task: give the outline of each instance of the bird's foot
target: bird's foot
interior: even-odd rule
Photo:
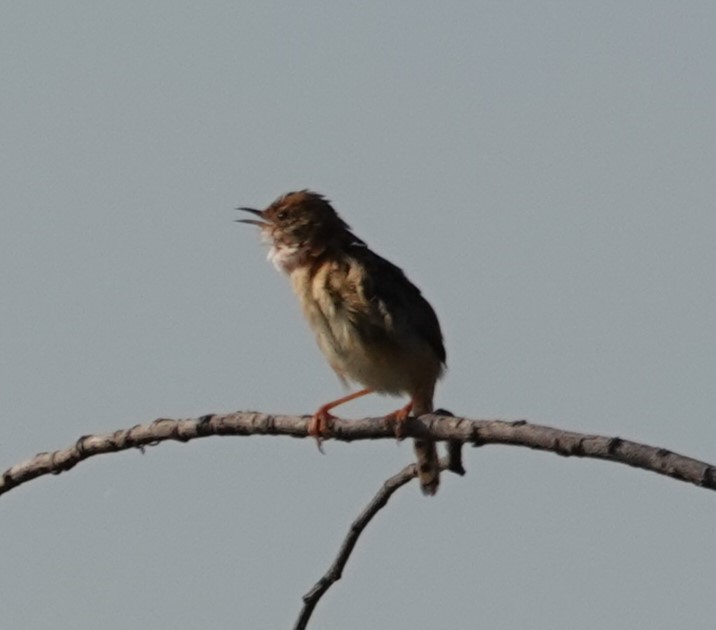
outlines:
[[[403,407],[387,415],[386,420],[394,423],[394,428],[396,439],[401,440],[404,438],[404,426],[407,419],[409,417],[413,407],[413,403],[411,402]]]
[[[337,417],[329,413],[328,409],[328,405],[324,405],[316,411],[309,422],[308,429],[308,435],[314,438],[316,441],[318,449],[322,454],[325,454],[321,444],[323,440],[331,436],[332,430],[332,423]]]

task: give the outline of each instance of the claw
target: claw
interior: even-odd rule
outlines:
[[[337,417],[329,413],[325,405],[317,410],[309,422],[308,429],[308,434],[313,437],[316,441],[318,449],[322,454],[325,454],[322,445],[322,440],[331,436],[332,421]]]
[[[309,423],[308,428],[308,434],[316,439],[317,445],[320,452],[323,453],[322,444],[323,439],[331,436],[332,423],[337,417],[328,412],[335,407],[373,392],[367,388],[350,394],[321,406],[315,413]]]
[[[407,419],[409,417],[413,407],[413,403],[412,401],[403,407],[389,414],[385,417],[389,422],[393,422],[396,439],[401,441],[404,437],[404,426]]]

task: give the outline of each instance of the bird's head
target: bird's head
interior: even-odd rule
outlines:
[[[271,246],[269,257],[281,270],[289,273],[297,266],[333,247],[349,242],[359,242],[357,238],[351,234],[349,226],[341,219],[328,201],[320,194],[307,190],[286,193],[262,210],[243,207],[237,209],[256,215],[257,219],[238,219],[237,222],[255,225],[260,227],[262,235]]]

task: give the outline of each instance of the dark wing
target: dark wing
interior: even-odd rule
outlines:
[[[441,363],[445,364],[446,356],[440,324],[434,310],[415,285],[409,280],[401,269],[387,260],[374,253],[365,245],[357,243],[349,248],[349,255],[359,263],[358,268],[364,270],[356,279],[355,292],[369,303],[369,322],[362,321],[362,332],[369,338],[372,334],[377,337],[384,336],[386,325],[398,332],[403,331],[425,341],[433,350]]]

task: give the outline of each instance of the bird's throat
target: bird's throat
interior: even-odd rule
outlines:
[[[308,250],[304,247],[273,244],[270,249],[267,258],[279,271],[289,275],[297,268],[306,263],[309,256]]]

